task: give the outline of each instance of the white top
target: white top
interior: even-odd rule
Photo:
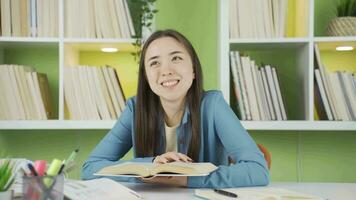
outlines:
[[[169,127],[166,123],[165,125],[166,141],[166,152],[174,151],[177,152],[177,143],[176,134],[176,130],[179,125],[179,122],[178,124],[172,127]]]

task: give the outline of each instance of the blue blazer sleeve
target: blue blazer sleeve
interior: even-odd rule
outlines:
[[[126,106],[119,119],[114,126],[104,138],[100,142],[94,149],[91,153],[88,158],[85,162],[82,168],[82,179],[90,179],[99,178],[101,177],[92,175],[104,167],[121,163],[128,162],[120,160],[131,148],[133,146],[132,127],[134,112],[134,103],[133,99],[129,99]],[[147,157],[143,158],[135,158],[129,161],[134,162],[152,162],[153,157]],[[109,177],[118,181],[136,181],[136,178],[116,177]]]
[[[228,166],[224,165],[220,165],[219,168],[208,176],[202,177],[188,177],[188,187],[198,188],[202,187],[211,188],[226,188],[231,187],[254,186],[267,185],[269,182],[269,173],[266,162],[263,155],[258,148],[256,144],[244,128],[230,107],[223,98],[223,97],[220,91],[215,97],[214,117],[213,116],[214,122],[215,133],[222,144],[229,157],[235,162]]]

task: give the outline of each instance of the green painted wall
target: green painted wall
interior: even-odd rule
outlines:
[[[288,181],[333,182],[356,182],[356,174],[354,170],[356,165],[356,131],[348,132],[328,132],[252,131],[250,133],[256,141],[268,148],[272,155],[271,181]],[[174,28],[186,35],[192,42],[198,53],[202,63],[205,79],[204,83],[205,89],[212,89],[217,88],[217,0],[158,0],[157,7],[160,11],[157,17],[157,29]],[[8,131],[0,130],[0,151],[6,151],[10,155],[16,157],[25,157],[32,160],[39,159],[45,159],[50,160],[54,157],[64,159],[74,149],[78,147],[81,149],[77,159],[79,167],[99,140],[106,134],[107,130],[30,130]],[[26,55],[17,55],[11,56],[5,53],[5,57],[9,56],[13,61],[30,60],[34,63],[52,63],[59,60],[55,57],[45,56],[38,51],[31,59],[21,59]],[[80,171],[78,167],[69,177],[78,178]],[[55,66],[49,74],[54,77],[52,81],[56,82],[56,70]],[[288,95],[299,95],[287,86]],[[129,152],[126,159],[132,156]],[[292,116],[298,116],[297,112]],[[90,57],[89,52],[86,56]],[[317,0],[318,3],[323,0]],[[289,61],[293,61],[292,57]]]

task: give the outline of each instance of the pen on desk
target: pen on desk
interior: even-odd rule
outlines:
[[[38,174],[35,169],[31,163],[28,163],[27,165],[31,172],[33,176],[38,176]]]
[[[58,173],[58,174],[62,173],[62,172],[67,165],[72,162],[73,162],[79,150],[78,148],[74,150],[69,156],[66,160],[64,160],[62,164]]]
[[[236,198],[239,196],[237,194],[223,190],[219,189],[214,189],[214,193],[215,192],[222,195],[230,197]]]

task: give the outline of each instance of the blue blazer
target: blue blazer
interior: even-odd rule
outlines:
[[[269,184],[269,173],[266,162],[263,155],[258,148],[256,144],[241,124],[238,118],[224,99],[220,91],[206,91],[201,104],[201,139],[199,159],[198,162],[210,162],[220,167],[208,176],[198,177],[188,177],[188,187],[195,188],[218,188],[265,185]],[[107,166],[112,165],[128,161],[119,160],[133,147],[134,154],[135,156],[135,139],[134,124],[136,97],[128,99],[126,107],[119,119],[111,130],[94,149],[84,164],[82,170],[82,179],[88,179],[99,178],[94,173]],[[190,128],[189,124],[190,112],[187,106],[181,122],[177,129],[177,146],[178,152],[187,154],[190,137]],[[161,136],[162,138],[159,151],[164,153],[165,147],[165,135],[164,128],[162,128]],[[149,157],[139,158],[135,157],[130,162],[152,162],[153,157]],[[141,182],[137,178],[115,177],[110,178],[119,181],[126,181]],[[235,162],[229,165],[228,160],[228,156]]]

